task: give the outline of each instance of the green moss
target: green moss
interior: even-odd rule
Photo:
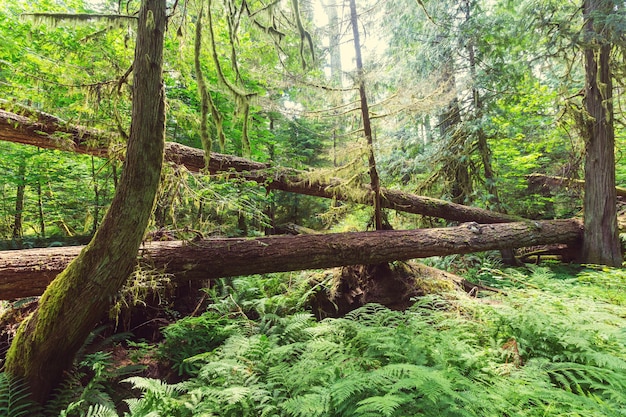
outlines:
[[[58,320],[60,312],[63,307],[64,301],[67,297],[73,297],[75,292],[71,290],[75,285],[76,280],[81,279],[77,274],[77,268],[76,264],[80,264],[82,255],[79,255],[64,271],[59,274],[47,288],[42,297],[40,303],[38,310],[38,319],[36,335],[37,339],[34,341],[38,343],[43,343],[48,336],[46,330],[51,331],[54,327],[54,322]]]

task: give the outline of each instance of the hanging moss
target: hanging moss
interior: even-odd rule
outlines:
[[[32,20],[36,24],[40,24],[48,26],[55,27],[62,22],[68,23],[75,26],[86,24],[91,24],[94,20],[104,21],[116,28],[124,27],[128,23],[135,23],[138,19],[134,16],[115,14],[92,14],[56,13],[27,13],[22,15],[23,18]]]

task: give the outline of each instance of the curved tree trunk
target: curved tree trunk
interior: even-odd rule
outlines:
[[[106,311],[112,299],[122,286],[135,265],[137,252],[144,234],[153,206],[163,160],[165,115],[162,76],[163,45],[166,17],[166,0],[144,0],[139,16],[134,65],[132,125],[126,156],[125,167],[111,207],[92,241],[81,253],[50,285],[42,297],[39,307],[20,327],[7,354],[5,370],[13,377],[26,379],[34,399],[43,403],[61,379],[63,371],[71,365],[73,357],[97,322]]]

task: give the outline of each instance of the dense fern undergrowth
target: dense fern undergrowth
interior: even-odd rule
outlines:
[[[163,329],[165,340],[156,347],[145,342],[117,341],[131,352],[132,363],[116,367],[110,349],[81,355],[73,376],[45,410],[35,410],[27,401],[24,385],[0,375],[0,416],[48,415],[53,416],[292,416],[296,417],[337,416],[626,416],[626,270],[589,268],[566,270],[560,265],[534,266],[524,269],[496,269],[482,263],[467,273],[474,279],[503,290],[477,298],[454,292],[421,297],[408,311],[392,311],[380,305],[369,304],[339,319],[314,320],[311,313],[303,310],[307,287],[295,284],[294,274],[279,274],[241,278],[208,292],[214,302],[201,316],[185,318]],[[167,361],[178,382],[150,378],[132,373],[146,356]]]

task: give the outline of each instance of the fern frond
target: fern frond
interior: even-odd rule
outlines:
[[[241,402],[245,399],[248,398],[253,390],[251,388],[242,386],[232,386],[220,391],[218,395],[219,395],[220,400],[224,401],[229,404],[233,404]]]
[[[329,408],[329,402],[328,395],[322,392],[316,392],[303,395],[288,399],[283,403],[281,404],[281,408],[288,413],[286,414],[296,417],[322,417],[328,414]]]
[[[588,395],[594,393],[598,393],[602,394],[609,389],[626,392],[626,375],[622,372],[617,372],[611,369],[576,363],[551,363],[546,367],[546,371],[562,389],[582,395]]]
[[[393,311],[383,305],[375,303],[370,303],[361,307],[346,314],[345,318],[348,320],[359,322],[363,324],[380,325],[386,326],[398,322],[402,321],[403,314],[401,312]]]
[[[39,410],[39,406],[30,399],[30,392],[26,381],[12,378],[7,374],[3,372],[0,375],[0,415],[10,417],[27,417],[32,415],[36,415]]]
[[[362,395],[369,391],[378,391],[382,386],[390,385],[387,377],[380,373],[354,373],[345,378],[338,380],[331,386],[330,390],[332,393],[331,397],[332,403],[337,410],[343,411],[347,404],[355,404],[354,400],[358,395]]]
[[[375,396],[369,397],[358,402],[357,407],[355,411],[356,415],[384,416],[389,417],[393,415],[396,411],[399,408],[404,404],[412,400],[410,396],[398,393],[396,394],[388,394],[381,396]]]
[[[168,396],[185,392],[185,384],[180,383],[178,384],[169,384],[163,381],[156,379],[136,376],[134,377],[127,378],[121,381],[132,385],[134,389],[138,389],[146,393]]]
[[[116,411],[110,407],[100,404],[92,405],[88,407],[87,413],[84,417],[119,417]]]

